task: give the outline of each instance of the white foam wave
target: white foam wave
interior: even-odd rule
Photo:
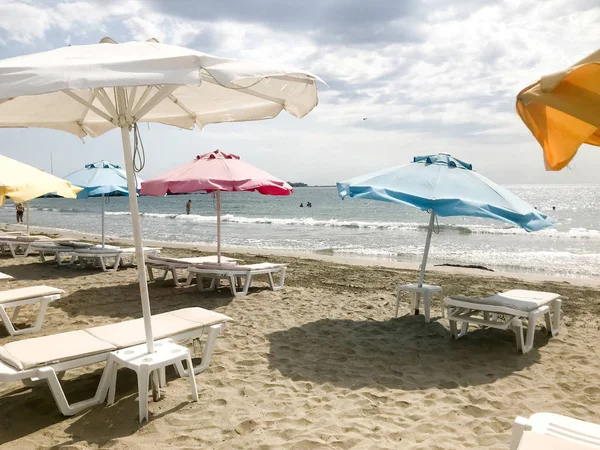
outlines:
[[[350,228],[379,230],[426,231],[428,226],[422,223],[410,222],[368,221],[332,219],[298,218],[249,217],[226,214],[221,217],[221,221],[225,223],[274,225],[281,226],[301,226],[339,228]],[[524,235],[528,234],[533,237],[600,239],[600,230],[581,228],[572,228],[566,231],[561,231],[551,228],[530,233],[518,227],[506,225],[485,225],[471,224],[467,225],[445,224],[440,224],[439,228],[441,233],[506,235]],[[142,217],[157,219],[177,220],[195,223],[216,223],[216,216],[209,216],[190,214],[142,213]],[[107,215],[130,215],[130,212],[106,212]]]

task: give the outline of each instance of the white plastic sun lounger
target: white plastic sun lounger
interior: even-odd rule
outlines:
[[[3,254],[8,249],[14,258],[20,258],[28,256],[30,253],[35,251],[31,247],[34,242],[51,242],[51,238],[44,236],[5,236],[0,238],[0,248]]]
[[[34,286],[0,291],[0,318],[8,332],[12,335],[17,335],[35,332],[41,329],[47,308],[50,303],[59,299],[64,291],[53,287],[45,286]],[[16,329],[14,323],[17,318],[21,308],[27,305],[35,305],[39,303],[39,308],[37,317],[33,325],[27,328],[20,329]],[[9,308],[15,308],[10,316],[6,309]]]
[[[145,339],[143,319],[136,319],[113,324],[17,341],[0,346],[0,382],[22,381],[26,384],[40,380],[47,381],[59,410],[65,415],[73,415],[91,406],[102,403],[106,397],[109,385],[110,371],[104,370],[94,397],[70,405],[59,381],[62,372],[68,370],[106,361],[110,353],[116,350],[130,347],[144,343]],[[209,366],[217,336],[230,318],[221,314],[196,307],[192,307],[155,315],[152,318],[154,338],[158,340],[169,338],[177,342],[189,339],[198,339],[206,334],[201,363],[193,368],[195,375],[203,371]]]
[[[135,257],[135,248],[104,247],[104,248],[96,246],[95,247],[75,249],[71,254],[71,264],[78,264],[81,266],[87,266],[90,260],[99,261],[101,267],[103,271],[116,271],[125,257],[131,258],[132,262]],[[144,252],[145,256],[156,255],[160,254],[160,248],[151,248],[145,247]],[[111,260],[115,260],[113,264],[107,264],[107,262],[111,262]]]
[[[149,256],[145,261],[150,282],[157,279],[161,281],[165,280],[167,275],[171,273],[175,286],[189,285],[192,281],[187,272],[188,268],[208,263],[217,264],[217,255],[199,257],[179,258],[173,258],[160,256]],[[236,259],[221,256],[221,260],[227,263],[236,264]],[[178,270],[185,270],[186,282],[180,281]],[[163,272],[159,277],[155,277],[154,270],[159,270]]]
[[[0,272],[0,283],[3,282],[7,282],[15,279],[10,275]]]
[[[234,296],[243,296],[247,294],[252,281],[253,276],[267,273],[270,287],[273,291],[282,289],[284,287],[285,275],[287,266],[283,264],[261,263],[244,265],[228,264],[215,265],[204,264],[200,267],[192,267],[188,269],[189,273],[188,284],[192,281],[193,277],[197,277],[197,284],[198,288],[201,292],[206,291],[215,290],[220,283],[221,278],[229,280],[230,289]],[[205,278],[210,280],[210,287],[204,288],[203,281]],[[279,283],[274,283],[273,274],[279,274]]]
[[[528,418],[517,417],[513,423],[510,450],[557,449],[574,450],[581,449],[600,448],[600,425],[552,413],[536,413]]]
[[[536,322],[540,317],[544,316],[547,330],[552,336],[556,336],[560,330],[561,302],[559,294],[524,290],[512,290],[484,298],[476,298],[460,296],[444,298],[444,306],[447,311],[447,317],[450,322],[452,337],[458,339],[467,333],[469,324],[472,323],[504,330],[511,330],[515,333],[517,342],[517,349],[525,353],[531,350],[533,346]],[[523,333],[523,319],[527,320],[527,330],[525,339]],[[460,334],[457,328],[457,322],[462,322]]]
[[[59,265],[67,265],[71,264],[71,255],[75,248],[75,247],[59,244],[52,242],[35,242],[30,245],[30,249],[37,252],[39,254],[41,262],[46,262],[46,255],[50,255],[54,256],[54,261]],[[63,259],[63,255],[67,255],[67,260]]]

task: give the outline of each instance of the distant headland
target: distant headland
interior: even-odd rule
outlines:
[[[287,183],[291,186],[295,188],[298,187],[335,187],[335,185],[312,185],[312,186],[302,182],[292,182],[288,181]]]

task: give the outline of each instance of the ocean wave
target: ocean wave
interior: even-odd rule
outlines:
[[[335,219],[298,218],[249,217],[226,214],[221,217],[222,223],[275,225],[282,226],[298,226],[381,230],[392,230],[426,232],[429,226],[423,223],[409,222],[367,221]],[[499,226],[471,224],[467,225],[451,224],[440,224],[434,229],[443,234],[457,234],[461,235],[476,234],[505,235],[528,235],[538,237],[600,239],[600,230],[581,228],[572,228],[563,232],[552,228],[529,233],[523,229],[511,225]],[[175,220],[192,223],[216,223],[216,216],[208,216],[191,214],[141,213],[141,217],[157,219]],[[106,212],[107,215],[130,215],[130,212]]]

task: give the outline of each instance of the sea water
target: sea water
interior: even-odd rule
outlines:
[[[348,257],[366,257],[402,261],[417,261],[421,259],[430,215],[414,208],[378,201],[358,199],[339,199],[335,187],[303,187],[286,197],[263,196],[257,193],[221,193],[222,229],[222,242],[225,248],[233,246],[301,252],[311,252]],[[483,266],[500,271],[544,274],[573,277],[599,276],[600,262],[600,185],[520,185],[506,187],[556,221],[553,228],[531,233],[502,222],[468,217],[439,217],[430,251],[430,264],[444,263]],[[216,202],[211,194],[192,194],[162,197],[139,197],[143,235],[145,239],[201,245],[216,245]],[[93,198],[77,200],[52,198],[31,201],[31,225],[100,234],[102,198]],[[132,237],[128,198],[112,196],[105,204],[106,213],[105,220],[106,234],[110,236]],[[14,205],[8,203],[0,211],[0,222],[15,223]],[[192,200],[191,213],[187,216],[185,206],[188,199]],[[311,209],[305,206],[311,201]]]

